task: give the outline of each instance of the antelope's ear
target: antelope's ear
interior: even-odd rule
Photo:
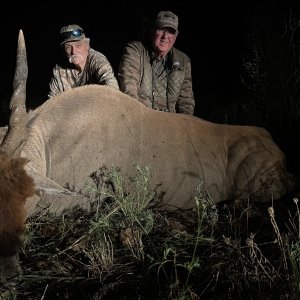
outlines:
[[[28,165],[25,168],[28,174],[29,175],[33,178],[35,185],[35,192],[39,195],[41,191],[47,194],[56,195],[64,195],[75,196],[78,194],[75,192],[73,192],[63,187],[54,181],[47,177],[41,174],[37,171]]]

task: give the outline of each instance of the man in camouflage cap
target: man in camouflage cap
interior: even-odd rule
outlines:
[[[119,67],[118,76],[121,91],[131,96],[151,108],[167,112],[175,112],[193,115],[194,111],[195,103],[192,86],[191,62],[188,56],[174,47],[173,46],[178,35],[178,17],[170,11],[160,11],[155,22],[151,32],[151,39],[144,43],[137,41],[128,43],[124,48]]]
[[[86,37],[83,28],[76,24],[63,26],[60,31],[61,45],[66,55],[67,60],[66,60],[61,64],[56,64],[53,69],[53,74],[49,85],[50,89],[48,96],[50,98],[66,90],[76,87],[88,84],[93,84],[106,85],[118,90],[119,90],[119,86],[111,65],[107,59],[106,56],[90,47],[90,39]]]

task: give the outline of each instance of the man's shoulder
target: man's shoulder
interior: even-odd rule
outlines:
[[[145,51],[146,49],[145,45],[140,41],[133,40],[133,41],[128,42],[125,47],[127,48],[131,48],[136,50],[139,51]]]
[[[136,40],[132,40],[132,41],[127,42],[127,46],[128,45],[143,46],[143,43],[140,41]]]
[[[92,48],[89,49],[89,54],[87,54],[91,57],[95,57],[96,59],[96,57],[105,58],[105,55],[101,52]]]

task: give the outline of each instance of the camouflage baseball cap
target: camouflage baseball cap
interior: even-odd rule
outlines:
[[[176,31],[178,31],[178,19],[177,15],[176,15],[170,11],[160,11],[158,14],[155,24],[155,27],[158,29],[165,28],[163,27],[168,27],[172,28]]]
[[[67,42],[76,41],[77,41],[81,40],[85,38],[85,35],[83,30],[80,26],[76,24],[72,24],[72,25],[63,26],[60,31],[61,43],[61,45]]]

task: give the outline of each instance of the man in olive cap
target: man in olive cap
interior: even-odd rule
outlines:
[[[178,35],[178,17],[170,11],[160,11],[152,28],[150,44],[136,41],[130,42],[124,48],[119,67],[118,76],[120,86],[120,90],[136,99],[151,108],[167,112],[175,112],[193,115],[194,113],[195,103],[192,85],[191,63],[189,57],[184,53],[173,47]]]
[[[53,74],[49,85],[50,89],[48,96],[50,98],[66,90],[76,87],[88,84],[93,84],[106,85],[118,90],[119,90],[119,86],[111,65],[106,56],[90,47],[90,39],[86,37],[83,28],[76,24],[68,25],[61,28],[60,33],[61,42],[60,44],[64,51],[67,59],[61,65],[56,64],[53,69]]]

